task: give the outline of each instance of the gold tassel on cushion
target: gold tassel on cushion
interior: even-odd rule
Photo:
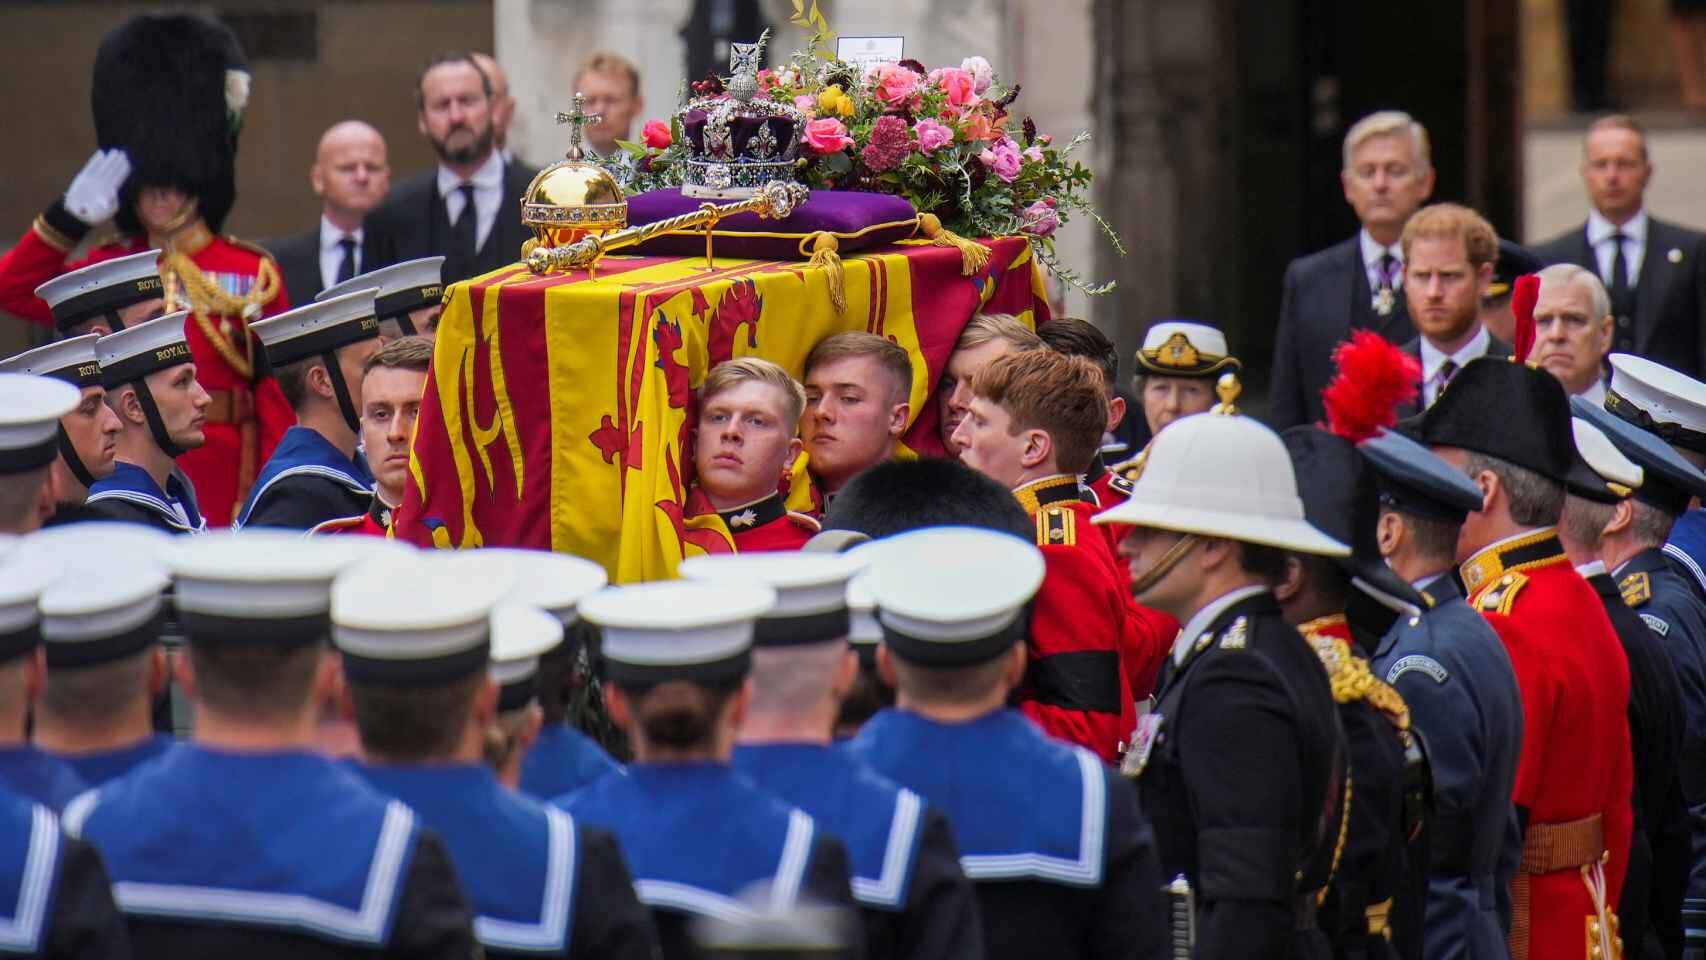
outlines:
[[[918,216],[918,225],[921,233],[936,246],[950,246],[958,248],[962,256],[962,274],[968,276],[973,274],[987,263],[990,255],[989,249],[973,241],[963,238],[944,228],[936,215],[921,212]]]
[[[844,313],[846,308],[845,279],[844,267],[838,253],[838,239],[832,234],[825,231],[818,231],[811,236],[811,255],[808,262],[811,267],[825,268],[831,302],[838,313]]]

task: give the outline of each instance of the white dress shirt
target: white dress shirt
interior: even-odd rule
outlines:
[[[504,161],[500,152],[494,149],[485,162],[468,180],[473,186],[476,221],[475,250],[483,247],[494,225],[503,200]],[[445,203],[449,224],[454,224],[461,213],[464,202],[463,194],[458,188],[464,181],[441,164],[437,171],[437,188]]]
[[[1441,369],[1448,358],[1454,362],[1458,372],[1467,363],[1486,354],[1490,344],[1490,335],[1483,325],[1465,345],[1449,356],[1434,346],[1432,342],[1424,336],[1420,338],[1420,350],[1423,373],[1423,387],[1424,407],[1431,407],[1438,397],[1442,386]]]
[[[1594,210],[1589,211],[1587,223],[1587,239],[1595,254],[1600,277],[1609,291],[1612,280],[1612,258],[1617,245],[1610,238],[1620,229],[1624,235],[1623,250],[1628,283],[1631,288],[1635,286],[1643,263],[1648,229],[1648,219],[1643,209],[1619,229]]]
[[[1175,666],[1181,665],[1200,634],[1218,617],[1226,610],[1238,602],[1266,591],[1266,586],[1247,586],[1230,592],[1205,605],[1189,618],[1175,641],[1172,653]]]
[[[1602,560],[1596,559],[1575,567],[1577,573],[1585,579],[1602,574],[1608,573],[1607,569]]]
[[[1388,247],[1383,247],[1364,229],[1359,232],[1361,252],[1371,293],[1380,289],[1382,276],[1381,263],[1383,255],[1390,254],[1396,262],[1396,268],[1391,284],[1395,291],[1402,289],[1404,259],[1400,243],[1395,243]]]
[[[1578,394],[1583,397],[1595,407],[1603,407],[1606,391],[1606,387],[1603,377],[1595,379],[1590,387]]]
[[[332,286],[339,280],[338,272],[343,260],[343,249],[340,244],[345,237],[355,240],[354,259],[354,276],[364,273],[362,258],[363,227],[347,234],[333,224],[323,215],[320,222],[319,243],[319,262],[322,279],[322,289]]]

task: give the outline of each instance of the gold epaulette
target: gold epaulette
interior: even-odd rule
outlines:
[[[1648,572],[1633,572],[1621,579],[1619,586],[1622,598],[1626,605],[1632,608],[1639,608],[1652,599],[1651,581]]]
[[[1475,595],[1471,603],[1474,608],[1482,612],[1494,612],[1508,615],[1511,611],[1518,593],[1530,580],[1524,573],[1509,571],[1487,585]]]
[[[1068,507],[1059,505],[1051,505],[1039,509],[1035,515],[1037,545],[1072,546],[1076,544],[1076,513]]]
[[[822,527],[820,521],[807,514],[789,510],[785,515],[797,525],[814,533],[821,532]]]
[[[1116,472],[1111,472],[1109,480],[1109,486],[1129,498],[1132,494],[1135,488],[1134,480]]]
[[[1396,730],[1408,730],[1410,721],[1407,706],[1398,692],[1372,673],[1367,660],[1354,654],[1346,641],[1338,637],[1313,631],[1305,631],[1304,636],[1321,660],[1327,672],[1335,702],[1340,704],[1363,700],[1382,712]]]
[[[1147,446],[1132,458],[1110,466],[1108,470],[1116,476],[1134,484],[1140,476],[1144,467],[1148,451]]]
[[[227,243],[238,248],[255,254],[266,260],[273,261],[276,260],[271,253],[263,247],[250,241],[244,240],[229,234],[225,234],[220,237]]]

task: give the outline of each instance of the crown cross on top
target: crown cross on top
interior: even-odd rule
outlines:
[[[572,111],[568,113],[558,112],[555,119],[558,124],[567,124],[570,128],[570,137],[569,146],[565,156],[569,161],[581,161],[585,159],[585,153],[583,148],[584,128],[590,125],[596,125],[602,122],[602,116],[598,114],[587,114],[584,109],[585,96],[579,91],[574,94]]]

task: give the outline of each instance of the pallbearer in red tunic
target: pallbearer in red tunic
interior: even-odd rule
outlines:
[[[796,430],[806,400],[803,388],[781,366],[752,356],[723,362],[709,372],[702,386],[694,454],[697,481],[689,499],[699,513],[717,511],[732,535],[737,552],[799,550],[820,527],[814,518],[787,510],[780,488],[802,446]]]
[[[988,363],[972,379],[966,413],[953,435],[962,462],[1010,488],[1034,521],[1036,539],[1048,572],[1032,606],[1030,664],[1020,692],[1021,709],[1052,734],[1091,749],[1112,763],[1136,722],[1134,693],[1146,697],[1177,627],[1163,634],[1139,614],[1129,592],[1127,576],[1090,520],[1099,509],[1077,475],[1097,449],[1107,415],[1100,374],[1090,361],[1044,349],[1006,355]]]
[[[365,512],[323,522],[310,529],[311,534],[338,533],[390,536],[393,510],[402,500],[410,470],[410,453],[423,394],[432,362],[434,341],[428,336],[408,336],[385,345],[365,361],[360,383],[359,430],[367,464],[374,478],[375,492]]]
[[[191,476],[211,525],[229,525],[258,468],[295,417],[274,383],[258,370],[247,322],[288,308],[276,265],[263,250],[219,233],[233,202],[236,137],[248,95],[249,75],[234,36],[225,26],[199,15],[134,16],[106,36],[96,55],[92,96],[99,150],[73,181],[64,197],[45,210],[0,263],[0,308],[64,332],[105,332],[170,311],[190,309],[185,329],[200,383],[211,394],[205,445],[180,457],[180,466]],[[148,299],[82,316],[55,317],[36,289],[71,268],[160,249],[159,276]],[[110,218],[121,238],[94,246],[83,262],[67,262],[72,251]]]
[[[1576,461],[1568,400],[1557,380],[1545,372],[1502,359],[1483,358],[1465,365],[1419,423],[1420,439],[1482,486],[1485,508],[1468,516],[1458,540],[1460,571],[1470,605],[1485,616],[1506,645],[1523,699],[1524,733],[1513,798],[1525,834],[1521,863],[1511,885],[1513,913],[1509,937],[1513,960],[1616,957],[1622,953],[1613,909],[1621,895],[1632,830],[1632,762],[1627,710],[1630,684],[1627,659],[1596,593],[1572,567],[1555,534],[1567,475]]]

